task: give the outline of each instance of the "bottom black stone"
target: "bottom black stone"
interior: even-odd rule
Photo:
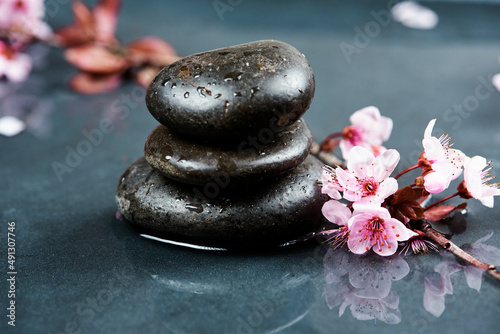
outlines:
[[[320,228],[325,222],[321,212],[321,207],[328,198],[321,194],[321,189],[316,183],[321,173],[321,163],[310,155],[306,160],[288,173],[268,182],[251,186],[228,187],[224,182],[217,183],[213,182],[209,193],[206,187],[184,184],[170,179],[151,167],[144,158],[137,159],[122,175],[117,188],[116,198],[119,211],[129,222],[154,236],[174,241],[211,247],[236,248],[261,248],[277,246],[301,237]]]

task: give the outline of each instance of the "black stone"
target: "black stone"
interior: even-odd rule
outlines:
[[[321,188],[316,182],[321,173],[321,163],[310,155],[304,162],[272,182],[257,184],[252,187],[242,187],[233,191],[218,190],[216,184],[210,189],[184,184],[170,179],[151,167],[143,157],[137,160],[123,174],[117,188],[116,198],[119,210],[126,220],[150,234],[170,240],[214,247],[237,248],[277,246],[300,237],[319,228],[324,222],[321,212],[322,205],[328,198],[321,194]]]
[[[182,135],[189,137],[220,142],[236,138],[243,138],[264,128],[284,128],[299,119],[309,107],[314,94],[315,84],[312,70],[303,54],[288,44],[277,41],[259,41],[206,52],[189,56],[171,64],[160,71],[149,87],[146,96],[146,103],[150,112],[160,123]]]
[[[261,132],[257,136],[248,138],[238,143],[231,148],[206,145],[192,142],[176,135],[163,125],[157,126],[148,137],[145,146],[145,156],[149,164],[171,178],[183,182],[194,184],[203,184],[216,180],[231,185],[247,182],[258,182],[280,174],[296,166],[306,158],[312,144],[312,134],[303,120],[299,120],[282,132],[274,133],[270,130]]]

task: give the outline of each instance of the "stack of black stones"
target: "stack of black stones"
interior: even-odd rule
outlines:
[[[315,85],[313,73],[304,55],[291,46],[280,41],[259,41],[188,56],[162,69],[150,85],[146,97],[147,108],[160,123],[150,134],[145,144],[145,156],[133,163],[121,176],[116,195],[119,210],[126,219],[145,233],[167,240],[211,247],[234,248],[257,248],[278,246],[292,242],[319,228],[324,222],[321,213],[321,208],[326,199],[316,181],[320,178],[321,164],[316,158],[308,155],[312,142],[311,133],[301,117],[309,107],[314,94]]]

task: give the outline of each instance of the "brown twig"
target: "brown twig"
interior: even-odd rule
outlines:
[[[424,232],[426,237],[431,240],[435,242],[448,251],[453,254],[457,257],[474,266],[481,269],[485,270],[487,274],[496,279],[500,281],[500,273],[495,266],[480,261],[469,254],[456,245],[441,234],[432,228],[431,225],[423,221],[420,221],[419,229]]]
[[[336,166],[340,166],[343,168],[345,168],[344,162],[333,154],[322,151],[320,146],[317,142],[313,142],[310,153],[324,163],[333,167]]]

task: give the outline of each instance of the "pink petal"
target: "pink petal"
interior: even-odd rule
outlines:
[[[484,186],[483,188],[481,197],[477,199],[483,204],[483,205],[489,208],[493,208],[494,206],[494,196],[496,196],[500,195],[500,189],[496,188],[492,186]]]
[[[350,116],[350,120],[351,124],[357,127],[365,128],[367,125],[379,121],[381,116],[378,108],[373,106],[369,106],[364,108],[363,108],[355,112]]]
[[[391,235],[392,233],[396,241],[404,241],[408,240],[410,235],[409,232],[408,228],[402,223],[399,220],[392,218],[385,220],[385,224],[388,234],[388,239],[391,239]]]
[[[378,240],[376,245],[374,245],[372,249],[374,250],[374,252],[382,256],[390,256],[394,254],[397,250],[398,245],[396,240],[392,239],[389,239],[384,241],[384,245],[381,245],[381,240]]]
[[[377,195],[380,195],[382,201],[386,198],[395,193],[398,189],[398,183],[396,179],[392,178],[388,178],[379,184],[379,187],[377,191]]]
[[[129,59],[136,64],[149,63],[155,64],[163,67],[181,58],[177,56],[175,51],[172,46],[160,38],[154,37],[144,37],[129,44],[127,48],[129,55]]]
[[[383,141],[387,141],[392,133],[393,123],[392,119],[387,117],[381,116],[379,127],[380,127],[379,132],[380,137]]]
[[[430,138],[425,138],[422,140],[422,144],[424,148],[426,157],[429,161],[438,160],[443,160],[445,157],[445,152],[442,145],[436,137],[432,137]]]
[[[110,74],[125,70],[129,65],[128,61],[123,56],[115,55],[106,47],[93,44],[87,44],[85,45],[71,48],[66,50],[65,55],[66,60],[81,70],[86,72],[98,74]]]
[[[111,91],[115,89],[120,85],[122,80],[120,74],[102,75],[95,75],[87,73],[79,73],[73,77],[70,81],[70,87],[74,90],[81,93],[88,94],[94,94],[107,92]]]
[[[358,189],[359,188],[359,184],[355,176],[350,171],[346,171],[337,166],[336,171],[337,180],[344,190],[343,193],[344,198],[350,201],[355,201],[359,200],[362,196]]]
[[[344,205],[339,202],[334,200],[329,201],[325,202],[322,208],[322,212],[326,219],[335,224],[341,226],[347,225],[347,223],[351,216],[352,215],[351,210]]]
[[[389,149],[381,154],[376,158],[377,166],[377,172],[374,176],[377,181],[381,181],[389,177],[396,167],[400,159],[400,155],[398,151],[393,149]]]
[[[464,178],[466,185],[467,189],[471,195],[475,198],[481,198],[483,190],[482,178],[481,174],[483,169],[487,166],[487,162],[485,158],[480,156],[474,156],[469,160],[465,166],[464,174]]]
[[[366,232],[363,226],[367,219],[365,215],[361,214],[352,216],[349,220],[348,225],[351,232],[348,239],[348,247],[353,253],[358,254],[364,254],[372,247],[372,243],[368,239],[364,240],[365,236],[364,233]]]
[[[375,161],[374,155],[370,151],[363,147],[359,146],[354,146],[349,153],[349,157],[347,163],[347,169],[355,174],[354,175],[360,178],[364,178],[367,176],[372,176],[371,174],[367,174],[367,168],[370,168]]]
[[[425,130],[424,134],[424,138],[431,138],[432,136],[432,131],[435,125],[436,121],[436,119],[432,119],[428,124]]]
[[[99,1],[93,11],[95,22],[96,35],[98,41],[107,42],[113,41],[115,38],[115,33],[117,21],[118,12],[120,7],[120,0],[99,0]]]
[[[339,190],[343,190],[341,188],[334,179],[331,172],[329,172],[325,170],[323,170],[321,175],[322,189],[322,193],[327,195],[334,199],[339,199],[342,197],[340,194]]]
[[[339,146],[341,150],[343,159],[347,161],[348,161],[350,150],[354,147],[349,141],[345,140],[341,140],[339,144]]]
[[[441,192],[447,188],[449,184],[449,182],[445,176],[444,176],[440,173],[434,172],[432,172],[424,176],[424,187],[426,191],[427,191],[431,194],[436,194]]]
[[[462,172],[462,168],[465,164],[465,161],[468,161],[469,158],[461,151],[457,149],[448,149],[446,152],[446,159],[447,161],[451,166],[453,170],[452,173],[451,180],[454,180],[460,176]]]

